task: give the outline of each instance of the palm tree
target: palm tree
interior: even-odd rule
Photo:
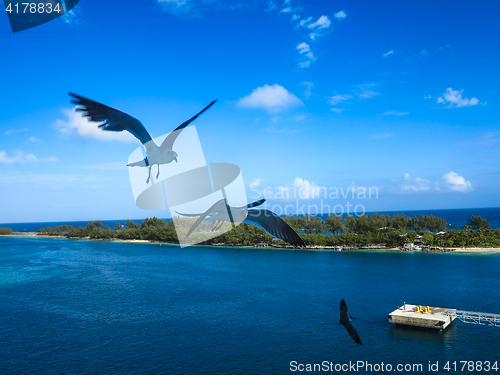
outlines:
[[[475,229],[479,232],[487,231],[491,231],[491,226],[488,220],[487,220],[483,218],[478,214],[475,215],[477,216],[471,215],[471,217],[467,219],[467,224],[474,229]]]

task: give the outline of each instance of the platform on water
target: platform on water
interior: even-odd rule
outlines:
[[[455,318],[455,316],[448,314],[449,308],[431,307],[427,306],[407,304],[405,304],[392,312],[388,316],[389,322],[397,324],[431,328],[441,330],[447,327]]]

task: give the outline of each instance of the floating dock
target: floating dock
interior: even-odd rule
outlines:
[[[455,319],[456,315],[450,314],[448,312],[454,309],[433,307],[422,305],[413,305],[404,303],[405,304],[392,312],[388,315],[389,322],[397,324],[415,326],[436,329],[440,330],[444,329]]]

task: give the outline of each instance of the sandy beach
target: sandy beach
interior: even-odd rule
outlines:
[[[500,248],[443,248],[429,251],[433,253],[474,253],[478,254],[491,253],[500,253]],[[52,236],[40,234],[36,232],[13,232],[12,234],[4,235],[0,235],[0,237],[32,237],[55,238],[67,238],[64,236]],[[354,251],[358,250],[369,251],[371,250],[376,251],[393,251],[402,252],[401,248],[386,248],[374,245],[374,246],[356,249],[352,248],[344,249],[340,251]],[[315,245],[313,246],[309,246],[303,250],[323,251],[338,251],[339,247],[323,247]],[[133,240],[112,239],[108,241],[113,241],[129,243],[161,243],[154,241],[131,239]],[[294,249],[292,247],[288,246],[275,245],[268,248]],[[226,244],[218,244],[212,246],[223,246],[234,247]],[[254,246],[261,248],[266,248],[266,246]],[[78,239],[91,239],[88,237],[86,238],[75,238]],[[170,243],[164,243],[171,245]],[[416,251],[422,251],[421,249]]]
[[[500,253],[500,248],[458,248],[453,252],[460,253]]]
[[[43,234],[39,234],[36,232],[13,232],[12,234],[6,235],[0,235],[0,237],[32,237],[53,238],[66,238],[65,236],[49,235]],[[129,240],[117,239],[96,239],[94,240],[105,241],[112,241],[132,243],[155,243],[157,242],[147,240],[133,239]],[[84,237],[80,238],[73,238],[76,239],[89,239],[90,241],[90,237]]]

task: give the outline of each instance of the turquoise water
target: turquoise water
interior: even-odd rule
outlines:
[[[427,215],[432,214],[446,219],[448,223],[448,229],[460,230],[462,226],[467,225],[467,219],[473,215],[478,214],[490,222],[492,229],[500,228],[500,208],[470,208],[466,209],[429,210],[409,211],[396,211],[378,212],[381,214],[388,214],[390,215],[402,213],[410,217],[421,214]],[[49,226],[54,228],[60,225],[67,224],[75,227],[87,225],[88,221],[74,221],[72,222],[44,222],[22,223],[1,223],[0,227],[7,227],[19,232],[36,232],[39,228],[44,228]],[[109,225],[111,229],[115,229],[115,223],[118,222],[124,226],[126,220],[102,220],[102,223]],[[142,220],[131,220],[139,224]],[[324,220],[329,215],[321,215]],[[368,212],[365,214],[369,215],[372,213]]]
[[[390,325],[386,315],[404,302],[500,314],[500,255],[420,254],[416,253],[326,252],[195,247],[183,248],[154,244],[134,244],[62,239],[0,237],[0,374],[280,374],[312,372],[290,372],[290,362],[343,364],[352,361],[367,361],[372,364],[417,364],[440,363],[440,373],[449,373],[442,368],[446,361],[500,361],[500,328],[467,324],[456,321],[443,332]],[[345,299],[364,346],[355,345],[338,322],[340,299]],[[431,373],[406,371],[398,373]]]

